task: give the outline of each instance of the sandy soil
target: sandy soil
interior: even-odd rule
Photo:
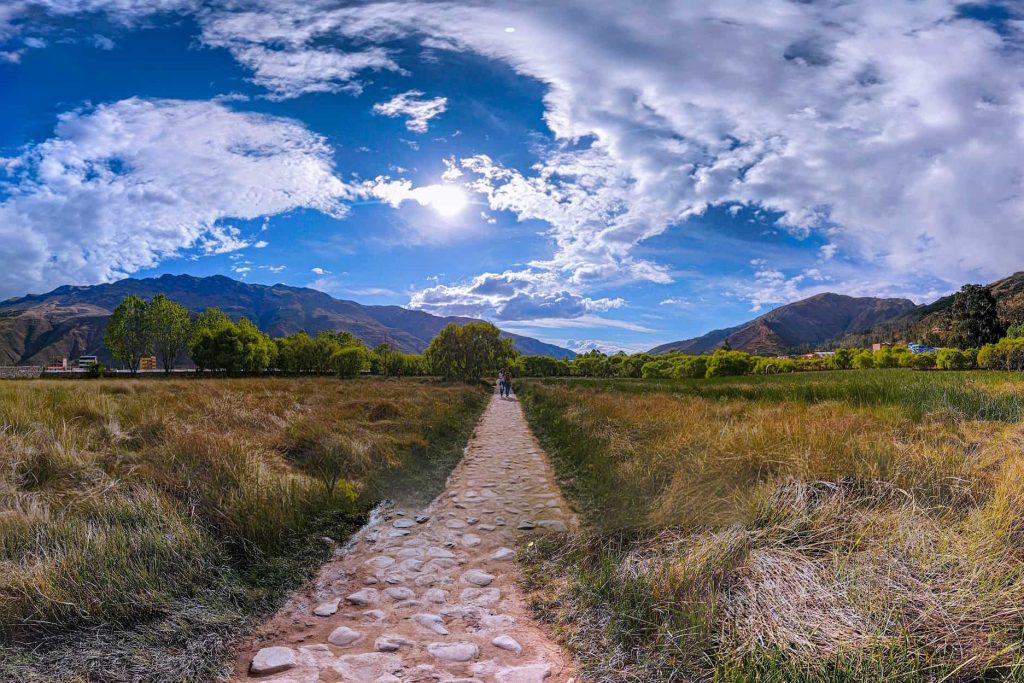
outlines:
[[[530,432],[518,402],[494,396],[480,420],[464,458],[448,480],[445,491],[425,510],[393,510],[375,525],[364,528],[321,571],[312,586],[295,594],[284,608],[255,634],[251,646],[240,652],[233,681],[411,683],[440,681],[494,683],[572,683],[575,677],[571,660],[529,613],[517,584],[517,567],[513,552],[520,540],[545,529],[573,528],[578,522],[558,490],[547,458]]]

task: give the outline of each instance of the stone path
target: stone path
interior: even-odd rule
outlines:
[[[557,488],[548,460],[530,432],[517,401],[494,397],[485,411],[462,461],[449,478],[445,491],[424,511],[394,511],[378,524],[363,529],[321,571],[313,586],[299,593],[256,634],[252,647],[239,655],[234,681],[392,683],[423,683],[441,681],[456,683],[572,683],[575,679],[570,659],[531,617],[516,583],[515,547],[518,541],[544,529],[563,530],[578,523]]]

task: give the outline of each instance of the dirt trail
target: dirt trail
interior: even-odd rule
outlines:
[[[327,564],[309,589],[298,592],[280,612],[258,632],[250,649],[239,654],[234,681],[393,683],[424,683],[436,681],[495,683],[572,683],[574,675],[570,659],[531,617],[516,583],[517,569],[513,551],[519,539],[546,528],[557,530],[575,526],[576,520],[557,487],[547,458],[530,432],[518,402],[494,396],[483,415],[461,461],[448,480],[446,490],[424,511],[398,510],[376,526],[364,528],[351,541],[346,551]]]

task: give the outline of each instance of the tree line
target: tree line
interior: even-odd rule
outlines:
[[[435,375],[454,380],[475,381],[507,367],[513,376],[674,379],[799,372],[803,371],[884,368],[959,370],[978,368],[1024,370],[1024,322],[1007,326],[1000,324],[994,298],[987,289],[967,284],[955,297],[945,320],[957,345],[916,353],[903,345],[884,346],[878,351],[861,348],[839,348],[830,354],[808,358],[765,357],[722,348],[709,355],[668,354],[653,356],[647,353],[607,355],[596,350],[568,359],[520,355],[494,325],[484,322],[448,325],[439,332],[423,354],[406,354],[385,343],[371,349],[349,332],[322,331],[311,337],[305,331],[273,339],[244,317],[235,321],[218,308],[209,308],[194,317],[187,308],[159,294],[149,301],[133,295],[124,298],[109,320],[104,340],[113,357],[124,363],[133,374],[138,372],[141,358],[154,355],[167,374],[187,355],[198,371],[231,375],[260,373],[271,370],[292,374],[338,375],[346,378],[363,373],[387,376]]]
[[[303,331],[273,339],[245,317],[234,320],[219,308],[211,307],[194,317],[185,306],[159,294],[148,300],[130,294],[117,306],[109,320],[104,336],[104,343],[114,359],[124,364],[132,374],[137,374],[143,357],[154,356],[165,374],[170,374],[183,358],[189,358],[198,372],[232,375],[255,374],[273,370],[291,374],[337,375],[348,378],[364,372],[385,376],[439,375],[449,379],[476,380],[511,362],[516,355],[510,340],[500,338],[500,331],[490,323],[476,322],[460,326],[452,323],[440,331],[423,355],[405,353],[386,342],[371,349],[349,332],[322,331],[312,336]]]

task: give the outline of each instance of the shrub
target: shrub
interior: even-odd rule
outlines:
[[[855,355],[852,360],[852,367],[856,369],[870,369],[874,367],[874,355],[869,350],[862,350]]]
[[[707,362],[706,377],[734,376],[747,374],[753,367],[753,361],[750,355],[744,352],[717,350]]]
[[[936,368],[936,354],[933,352],[923,352],[925,353],[911,354],[907,356],[905,366],[917,370],[926,370]]]
[[[972,365],[970,358],[965,352],[954,348],[943,348],[936,351],[936,365],[939,369],[948,370],[962,370],[970,368]]]
[[[334,370],[342,377],[353,377],[359,374],[363,369],[367,362],[367,354],[362,346],[349,346],[335,350],[332,355],[331,359]]]

